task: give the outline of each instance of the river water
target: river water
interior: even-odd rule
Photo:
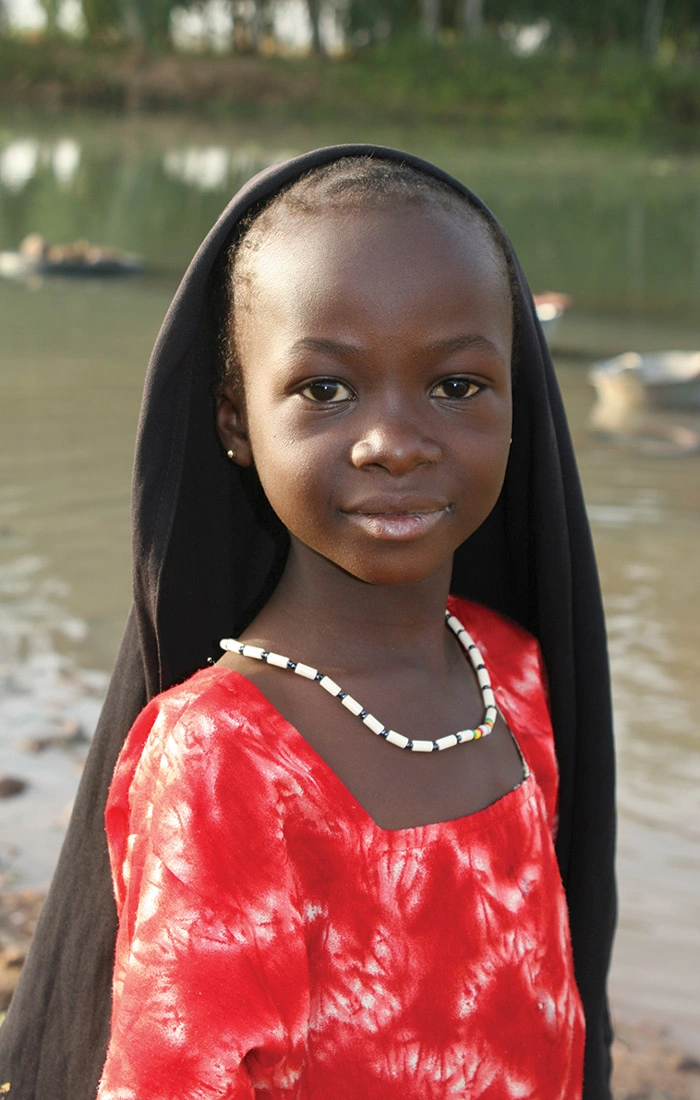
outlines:
[[[142,252],[149,274],[133,281],[0,283],[0,773],[29,781],[24,794],[0,802],[0,887],[46,886],[58,852],[88,739],[94,727],[130,598],[128,497],[131,457],[145,364],[158,328],[186,262],[232,192],[251,172],[286,155],[334,140],[357,140],[350,127],[311,131],[228,123],[208,128],[183,120],[118,120],[79,116],[0,116],[0,249],[13,249],[30,230],[60,242],[82,238]],[[621,351],[700,347],[700,161],[542,142],[535,148],[496,147],[463,136],[386,130],[360,136],[412,149],[441,163],[474,186],[507,225],[535,289],[567,290],[576,301],[555,339],[555,360],[570,418],[599,558],[608,619],[619,763],[621,915],[611,985],[615,1012],[670,1027],[678,1039],[700,1054],[700,668],[700,454],[682,452],[690,433],[700,430],[700,415],[660,414],[604,437],[590,428],[594,396],[586,374],[592,360]]]

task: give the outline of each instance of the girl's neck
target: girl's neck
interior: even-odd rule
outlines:
[[[452,564],[449,560],[441,570],[414,584],[390,585],[372,585],[357,579],[316,553],[293,541],[285,570],[273,595],[246,633],[269,636],[280,649],[286,644],[285,652],[298,650],[303,638],[305,651],[311,645],[319,655],[319,664],[328,669],[370,663],[381,657],[384,667],[395,661],[403,664],[416,662],[441,667],[452,651],[444,623],[444,612],[449,591]]]

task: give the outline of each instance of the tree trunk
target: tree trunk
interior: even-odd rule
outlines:
[[[251,34],[252,47],[256,53],[259,52],[262,43],[272,32],[274,17],[270,0],[254,0],[254,13],[252,21]]]
[[[311,45],[312,52],[316,55],[322,55],[324,51],[320,33],[321,0],[306,0],[309,19],[311,27],[312,40]]]
[[[45,33],[48,38],[55,38],[58,28],[58,14],[59,4],[58,0],[41,0],[41,5],[46,17],[46,22]]]
[[[480,36],[483,30],[483,0],[463,0],[463,23],[465,31],[472,37],[476,37]]]
[[[646,55],[652,58],[657,57],[664,12],[664,0],[646,0],[643,34],[643,48]]]
[[[423,31],[426,36],[431,39],[437,38],[440,29],[441,21],[440,0],[420,0],[421,16]]]
[[[122,26],[124,35],[127,41],[134,43],[139,47],[143,48],[145,44],[145,36],[143,24],[138,10],[133,2],[128,2],[123,5],[122,14]],[[85,4],[83,4],[83,9],[85,12]]]
[[[230,7],[233,23],[233,48],[236,53],[245,54],[258,53],[262,34],[263,18],[265,5],[263,0],[255,0],[252,6],[244,0],[234,0]]]

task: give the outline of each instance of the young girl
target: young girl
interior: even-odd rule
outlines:
[[[590,540],[560,400],[527,289],[507,240],[490,213],[462,186],[429,164],[391,150],[349,146],[316,151],[251,180],[204,242],[173,303],[150,365],[135,472],[136,641],[130,628],[43,926],[1,1040],[14,1059],[17,1096],[88,1096],[102,1044],[104,951],[114,933],[100,893],[86,920],[69,896],[81,870],[88,895],[103,888],[104,872],[84,834],[127,718],[159,691],[131,728],[113,777],[105,819],[119,916],[110,1043],[98,1093],[102,1100],[238,1097],[361,1098],[608,1098],[608,1022],[604,988],[614,919],[611,733],[603,624]],[[27,1021],[30,981],[46,1004],[77,988],[85,987],[37,1052],[16,1054]],[[51,956],[59,926],[72,937],[53,979],[37,976]],[[202,668],[218,634],[226,654],[214,667]],[[58,1061],[58,1030],[79,1052]]]

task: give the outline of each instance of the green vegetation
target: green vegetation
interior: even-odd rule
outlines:
[[[693,58],[653,61],[628,48],[613,45],[599,51],[544,48],[527,57],[518,57],[495,38],[430,41],[415,35],[396,40],[384,39],[340,58],[184,54],[164,51],[148,52],[120,44],[96,46],[69,40],[28,42],[0,37],[0,103],[28,103],[50,107],[93,106],[118,110],[133,108],[190,110],[218,116],[274,113],[279,119],[304,117],[316,121],[346,118],[408,123],[576,133],[690,148],[700,136],[700,61]]]
[[[47,21],[42,36],[25,41],[0,22],[0,102],[121,109],[187,109],[216,116],[255,115],[273,111],[278,118],[351,119],[524,131],[569,132],[682,147],[694,144],[700,132],[700,16],[696,0],[432,0],[305,0],[308,55],[291,57],[277,20],[290,0],[218,0],[219,30],[211,30],[207,0],[182,5],[181,0],[80,0],[82,37],[68,37],[60,28],[61,0],[41,0]],[[173,37],[185,10],[200,23],[199,53],[176,52]]]
[[[697,0],[557,0],[304,0],[310,49],[319,55],[326,50],[330,18],[345,41],[357,45],[381,39],[397,39],[408,33],[420,33],[429,39],[457,33],[476,38],[499,31],[504,25],[519,26],[545,21],[554,43],[596,49],[619,44],[655,57],[662,43],[672,43],[674,47],[697,50],[700,43]],[[79,0],[84,35],[91,44],[119,41],[135,43],[145,48],[163,48],[169,40],[172,13],[186,9],[207,19],[211,16],[207,0],[126,0]],[[248,52],[267,51],[278,33],[277,17],[291,0],[217,0],[217,15],[229,23],[231,49]],[[60,36],[62,0],[40,0],[46,20],[45,33],[50,39]],[[0,0],[0,23],[6,2]]]

